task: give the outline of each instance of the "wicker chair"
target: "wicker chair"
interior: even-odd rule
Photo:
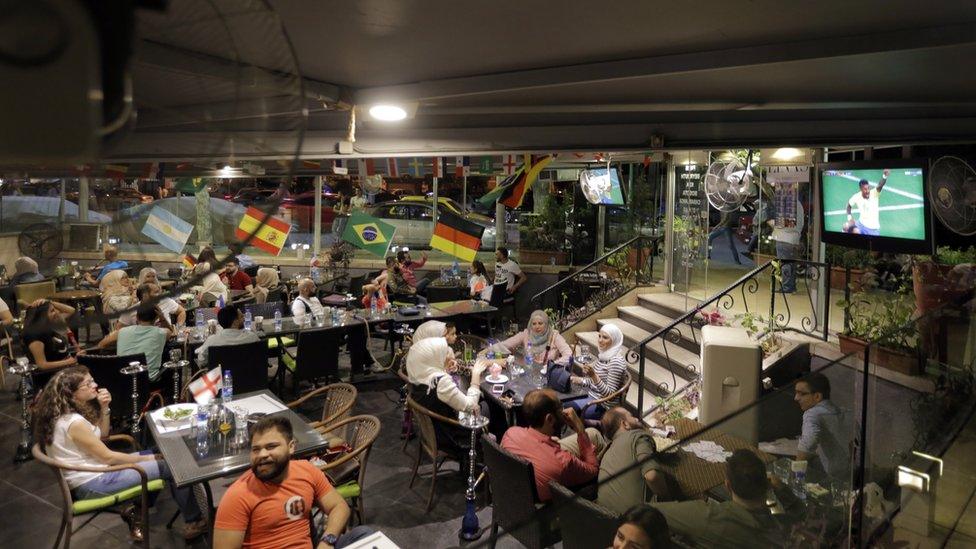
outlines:
[[[38,299],[47,298],[57,291],[54,279],[46,279],[35,282],[27,282],[18,284],[14,286],[14,290],[19,307],[25,308]]]
[[[334,383],[308,392],[298,399],[287,404],[288,408],[295,410],[306,402],[323,394],[323,410],[321,420],[309,424],[314,428],[327,427],[336,422],[348,417],[350,411],[355,402],[358,394],[357,390],[353,385],[345,383]]]
[[[580,417],[583,417],[588,409],[594,406],[601,405],[607,402],[611,402],[615,400],[621,400],[626,394],[632,382],[632,377],[629,371],[625,371],[625,375],[624,380],[620,388],[609,395],[599,399],[589,402],[580,412]]]
[[[364,493],[366,467],[372,445],[378,436],[381,426],[379,418],[369,415],[361,415],[347,418],[329,425],[319,425],[315,429],[327,439],[340,431],[344,431],[349,450],[337,459],[322,466],[321,470],[327,474],[340,495],[352,501],[360,524],[364,523],[365,516]]]
[[[431,460],[433,469],[429,493],[426,504],[426,511],[431,510],[435,489],[438,470],[445,460],[452,459],[461,462],[461,456],[456,456],[439,449],[434,423],[436,421],[455,427],[460,428],[460,423],[455,419],[446,417],[433,412],[424,407],[415,401],[408,395],[406,400],[408,409],[412,414],[414,422],[418,426],[419,436],[419,447],[409,487],[411,488],[416,480],[420,464],[424,454]]]
[[[141,519],[143,526],[144,537],[142,545],[147,549],[150,547],[150,531],[148,527],[149,493],[161,490],[164,486],[164,481],[160,479],[150,481],[145,471],[136,464],[128,464],[99,467],[93,467],[69,465],[47,456],[39,444],[34,444],[31,452],[37,461],[50,467],[56,476],[61,492],[63,503],[62,520],[54,546],[58,547],[63,539],[65,549],[69,548],[72,534],[86,525],[100,513],[121,503],[140,497],[141,501]],[[142,479],[139,486],[133,487],[102,497],[74,501],[69,487],[64,477],[64,471],[81,471],[102,473],[125,470],[128,469],[136,470]],[[107,442],[118,441],[127,442],[133,449],[137,448],[135,440],[127,435],[113,435],[103,440]],[[82,514],[92,514],[76,529],[72,528],[72,517]]]

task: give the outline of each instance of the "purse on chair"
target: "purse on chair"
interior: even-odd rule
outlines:
[[[572,357],[571,355],[569,364],[565,366],[555,364],[549,359],[547,369],[547,387],[561,393],[569,393],[571,389],[571,379]],[[543,356],[548,357],[550,347],[548,345]]]

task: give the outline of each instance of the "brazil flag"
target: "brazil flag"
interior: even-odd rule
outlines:
[[[342,235],[342,239],[360,248],[380,257],[385,257],[394,237],[395,227],[376,218],[360,212],[353,212],[347,222],[345,229]]]

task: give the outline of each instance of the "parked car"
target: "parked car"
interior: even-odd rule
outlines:
[[[293,224],[297,226],[297,230],[304,232],[312,231],[314,227],[314,211],[315,191],[310,191],[293,196],[286,202],[282,204],[285,209],[291,211]],[[339,194],[322,192],[322,206],[320,212],[323,233],[331,231],[339,203]]]
[[[426,203],[418,201],[393,201],[377,204],[368,210],[369,214],[397,227],[393,240],[394,245],[406,245],[412,247],[428,247],[433,233],[433,208],[430,200]],[[463,217],[485,227],[481,242],[481,249],[494,249],[495,243],[495,227],[474,218],[469,214]]]
[[[456,201],[447,197],[438,197],[438,203],[441,208],[445,208],[457,215],[465,215],[460,204]],[[469,211],[466,215],[472,221],[485,225],[493,224],[493,218],[483,214]],[[417,195],[409,195],[403,196],[400,200],[406,202],[410,202],[425,203],[429,205],[433,204],[433,198]]]
[[[246,187],[238,191],[229,201],[246,206],[261,204],[277,200],[281,197],[283,199],[287,197],[287,192],[277,188]]]

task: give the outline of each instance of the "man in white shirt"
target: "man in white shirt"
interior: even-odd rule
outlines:
[[[503,247],[499,247],[495,253],[496,259],[494,284],[507,283],[506,293],[513,296],[517,289],[527,281],[527,277],[522,271],[518,263],[513,260],[509,259],[509,252],[507,248]]]
[[[244,318],[240,310],[234,306],[227,306],[218,311],[217,320],[222,329],[215,334],[208,337],[197,350],[197,365],[206,367],[208,360],[208,351],[210,347],[234,345],[257,342],[259,338],[254,332],[242,330]]]
[[[844,226],[844,232],[874,236],[880,236],[879,201],[880,193],[890,173],[890,169],[884,169],[882,178],[875,189],[871,189],[869,182],[865,179],[859,180],[859,192],[854,194],[849,200],[846,209],[848,220]],[[855,220],[852,213],[852,207],[856,207],[859,213],[859,218]]]
[[[361,211],[365,209],[367,204],[367,200],[363,195],[362,189],[357,185],[354,189],[354,196],[350,200],[350,211]]]
[[[310,278],[305,278],[299,282],[298,287],[299,294],[293,302],[291,308],[294,320],[298,325],[304,321],[306,313],[313,316],[324,314],[324,308],[316,296],[316,287],[314,282]]]

